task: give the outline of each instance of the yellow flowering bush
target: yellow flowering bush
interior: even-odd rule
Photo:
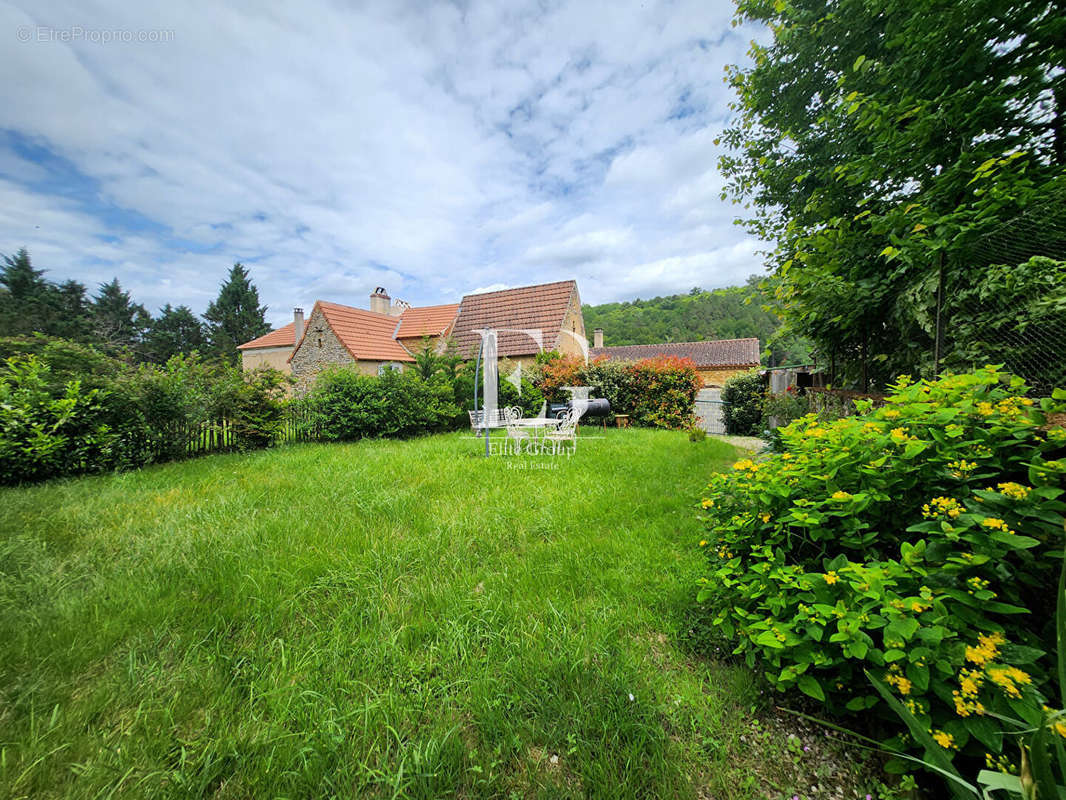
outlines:
[[[1047,630],[1063,539],[1066,439],[1045,424],[1049,415],[1066,411],[1066,391],[1034,403],[1023,381],[990,368],[934,381],[899,380],[880,409],[859,402],[860,415],[828,422],[805,416],[781,431],[782,451],[763,460],[742,459],[731,472],[711,477],[702,506],[708,567],[698,594],[714,624],[751,666],[759,666],[779,690],[798,688],[836,712],[877,711],[886,721],[899,723],[865,677],[865,670],[882,680],[948,753],[977,757],[1013,752],[993,714],[1005,714],[1038,724],[1050,693],[1045,653],[1055,648]]]

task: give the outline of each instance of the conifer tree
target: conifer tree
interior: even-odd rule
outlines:
[[[91,306],[93,330],[96,343],[109,352],[127,350],[139,357],[145,334],[151,323],[151,317],[142,304],[132,302],[130,294],[122,289],[117,277],[107,284],[101,284],[99,294],[94,298]]]
[[[203,351],[206,340],[203,324],[186,305],[180,305],[175,309],[168,303],[161,309],[159,317],[155,319],[145,337],[144,351],[146,359],[158,363],[164,363],[171,357],[178,354],[185,354],[195,351]]]
[[[265,334],[271,330],[265,319],[266,306],[259,306],[258,289],[251,283],[247,269],[238,261],[231,269],[227,279],[221,286],[218,298],[210,304],[204,316],[208,324],[208,339],[215,354],[227,361],[236,363],[239,353],[236,346]]]

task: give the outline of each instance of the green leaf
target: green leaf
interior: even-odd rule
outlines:
[[[866,55],[859,55],[855,60],[853,64],[853,71],[858,71],[862,67],[866,60]]]
[[[929,764],[952,781],[949,785],[953,795],[958,798],[967,798],[971,795],[963,793],[962,788],[967,789],[973,795],[981,797],[978,789],[964,780],[953,765],[949,756],[932,738],[931,734],[917,718],[893,696],[884,684],[867,671],[866,675],[882,697],[905,723],[915,741],[924,747]]]
[[[1060,693],[1060,708],[1066,708],[1066,558],[1064,558],[1060,573],[1056,609],[1056,636],[1058,657],[1057,662],[1057,670]],[[1066,522],[1063,527],[1066,529]]]
[[[809,696],[823,702],[825,701],[825,695],[820,683],[817,679],[807,673],[798,678],[797,685],[799,689]]]

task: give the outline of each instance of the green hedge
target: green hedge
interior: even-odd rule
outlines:
[[[205,451],[194,442],[194,437],[218,436],[217,425],[225,419],[225,442],[234,449],[247,449],[271,445],[279,432],[283,411],[284,376],[272,369],[247,373],[222,363],[206,362],[195,356],[176,356],[162,366],[146,365],[135,367],[83,345],[44,337],[0,339],[0,468],[0,483],[11,484],[84,473],[133,468],[149,463],[187,457]]]
[[[353,368],[331,368],[319,375],[312,390],[301,402],[313,417],[323,438],[332,441],[385,437],[404,437],[444,431],[454,427],[461,416],[455,401],[455,386],[440,374],[425,380],[413,371],[386,370],[380,377],[361,374]]]

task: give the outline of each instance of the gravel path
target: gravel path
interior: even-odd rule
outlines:
[[[722,435],[716,437],[737,447],[753,451],[758,451],[762,449],[766,443],[763,439],[756,437],[739,436],[729,435]]]

